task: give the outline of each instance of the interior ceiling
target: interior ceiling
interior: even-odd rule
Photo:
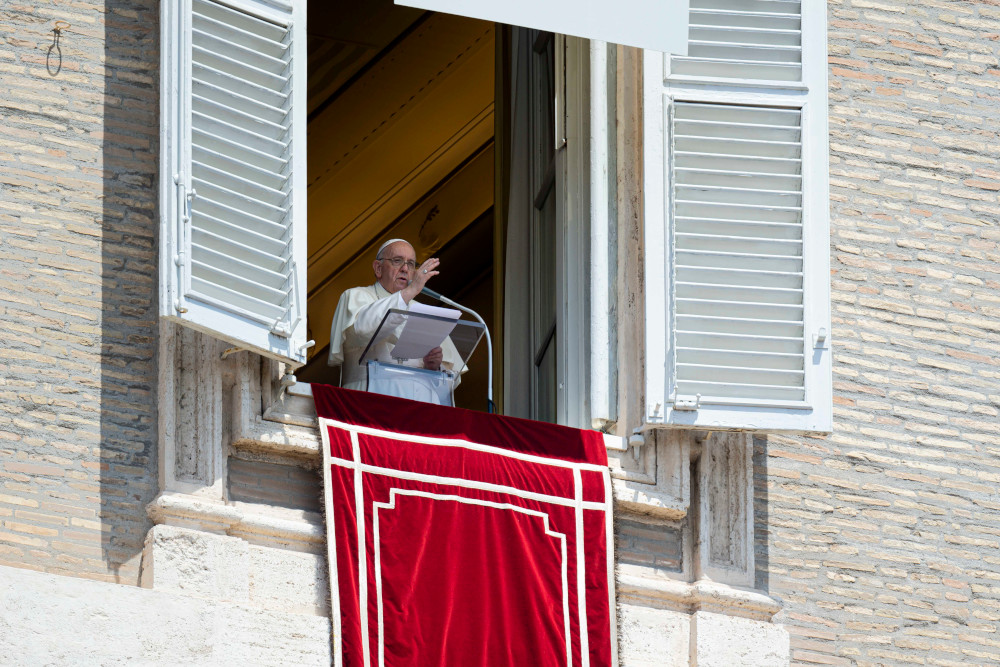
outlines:
[[[323,104],[425,14],[422,10],[395,6],[392,0],[308,0],[308,103],[310,115]]]

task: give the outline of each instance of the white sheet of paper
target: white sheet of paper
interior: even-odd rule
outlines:
[[[445,321],[414,317],[408,318],[391,353],[392,357],[398,359],[421,359],[429,353],[432,349],[441,345],[454,328],[461,312],[457,310],[426,305],[413,301],[409,307],[409,313],[426,314],[450,319]]]

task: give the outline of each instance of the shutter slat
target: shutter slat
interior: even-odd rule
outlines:
[[[759,401],[766,399],[781,401],[803,401],[805,393],[803,389],[796,387],[782,387],[771,385],[743,384],[735,382],[723,382],[715,383],[708,381],[678,381],[677,385],[678,393],[692,395],[700,394],[705,398],[716,397],[724,399],[745,399],[749,401]]]
[[[779,321],[714,316],[692,315],[678,315],[678,328],[686,332],[733,334],[743,334],[767,336],[775,336],[783,338],[799,338],[801,347],[802,328],[801,324]]]
[[[194,27],[193,31],[193,42],[198,52],[215,56],[222,56],[230,62],[240,63],[243,67],[249,67],[256,71],[284,78],[284,74],[288,65],[282,57],[274,57],[258,51],[250,44],[244,44],[237,40],[221,38]]]
[[[231,276],[240,278],[250,283],[276,290],[283,295],[282,289],[288,280],[287,272],[281,273],[267,269],[257,264],[243,260],[232,253],[221,252],[207,245],[203,245],[195,241],[192,245],[192,256],[194,261],[204,263]]]
[[[802,372],[801,356],[794,353],[789,353],[753,351],[731,351],[707,350],[703,348],[679,346],[691,355],[692,364],[706,366],[724,366],[736,368],[789,371]]]
[[[288,129],[284,124],[263,119],[253,115],[237,107],[194,93],[192,97],[192,106],[195,111],[204,116],[227,116],[227,123],[259,136],[268,138],[276,142],[280,145],[284,145],[284,137]]]
[[[236,258],[273,272],[282,272],[285,267],[285,262],[276,257],[273,250],[269,252],[260,250],[237,241],[233,238],[219,234],[204,226],[201,228],[192,230],[192,243],[208,248],[216,252],[230,255]],[[272,240],[258,238],[258,242],[266,242],[278,244],[277,252],[282,252],[281,244]]]
[[[268,41],[278,45],[287,45],[288,31],[286,27],[277,25],[271,21],[212,0],[194,0],[193,7],[195,17],[207,17],[215,19],[218,23],[231,25],[241,30],[253,33]]]
[[[264,38],[258,33],[243,29],[229,21],[224,21],[204,13],[195,13],[194,18],[195,22],[204,22],[205,30],[228,42],[237,43],[256,52],[270,56],[276,59],[282,59],[288,48],[287,44]]]
[[[730,120],[720,119],[706,119],[675,117],[676,127],[685,134],[698,134],[702,136],[740,137],[756,139],[773,139],[787,141],[797,141],[799,137],[798,128],[784,124],[735,122]],[[786,118],[780,120],[797,122],[798,116]],[[699,133],[691,132],[691,128],[699,128]],[[702,106],[698,113],[706,113]]]
[[[219,53],[194,45],[193,50],[195,63],[211,70],[228,74],[234,77],[272,91],[282,91],[288,83],[288,77],[280,74],[268,71]]]
[[[195,179],[203,181],[211,180],[218,187],[224,187],[234,192],[240,192],[249,199],[272,206],[283,211],[283,205],[287,197],[286,193],[255,181],[201,162],[193,159],[193,174]]]
[[[686,267],[682,273],[678,273],[678,282],[692,282],[708,284],[728,285],[733,284],[749,284],[761,287],[791,288],[796,289],[802,287],[802,272],[784,272],[771,269],[765,270],[758,270],[743,268],[726,267]]]
[[[728,316],[743,319],[798,322],[802,320],[803,310],[801,304],[770,304],[746,302],[722,301],[688,298],[676,298],[676,312],[680,315],[710,315],[724,311]]]
[[[286,310],[281,306],[256,298],[246,292],[230,289],[214,280],[207,280],[193,271],[191,281],[192,295],[198,297],[257,322],[270,323],[277,320],[283,316]]]
[[[772,65],[783,64],[794,64],[797,69],[801,58],[801,51],[800,47],[744,45],[717,42],[691,41],[689,48],[689,57],[705,61],[738,61],[746,63],[759,63]]]
[[[676,252],[676,263],[679,277],[681,271],[689,267],[694,268],[710,267],[715,268],[728,268],[753,269],[783,273],[796,273],[801,272],[802,264],[801,257],[788,257],[780,255],[764,254],[742,254],[738,252],[694,250],[687,250],[678,248]]]
[[[704,201],[700,202],[676,202],[676,215],[692,218],[704,218],[782,223],[798,223],[801,218],[801,207],[788,207],[784,208],[771,206],[749,205],[739,205]]]
[[[802,304],[802,290],[798,288],[772,288],[750,287],[739,285],[714,285],[677,281],[677,297],[682,298],[694,298],[718,301],[752,301],[764,303]]]
[[[782,30],[801,30],[801,18],[795,14],[786,14],[754,12],[714,10],[691,7],[690,12],[690,25],[718,27],[755,28]]]
[[[251,213],[266,220],[270,220],[279,224],[284,217],[285,211],[283,207],[270,204],[247,196],[242,192],[226,188],[218,182],[195,177],[192,179],[200,196],[194,201],[198,202],[203,192],[209,200],[223,203],[233,208]]]
[[[207,193],[198,193],[198,207],[193,214],[212,220],[225,221],[230,227],[230,233],[237,234],[239,230],[245,230],[249,233],[256,234],[272,239],[280,239],[286,234],[287,228],[279,221],[275,221],[260,217],[250,212],[211,198]]]
[[[675,216],[675,230],[680,233],[708,233],[758,239],[763,238],[782,240],[800,240],[802,232],[801,225],[795,223],[765,222],[742,220],[726,220],[703,217],[695,218]]]
[[[221,87],[202,78],[193,80],[193,94],[217,102],[230,109],[237,109],[250,117],[278,124],[285,124],[289,111],[279,106],[271,106],[253,98],[248,97],[225,87]]]
[[[691,37],[690,44],[701,42],[718,45],[779,47],[783,46],[790,49],[794,49],[801,46],[801,30],[796,28],[745,26],[747,25],[721,26],[692,22],[689,27]]]
[[[764,61],[746,62],[721,58],[687,57],[682,60],[677,58],[673,66],[673,74],[696,78],[738,79],[744,83],[781,81],[788,82],[796,82],[801,80],[801,66],[796,64],[777,64]]]
[[[801,171],[801,160],[793,158],[780,158],[753,156],[735,156],[683,151],[677,150],[675,154],[675,164],[679,167],[708,170],[785,175],[798,175]]]
[[[283,229],[277,229],[278,236],[271,236],[258,232],[249,224],[237,224],[211,216],[203,210],[199,214],[199,224],[196,230],[221,237],[241,246],[253,248],[259,252],[268,256],[272,262],[284,262],[283,258],[287,251],[287,243],[279,237]]]
[[[232,173],[244,179],[261,183],[274,190],[281,190],[287,180],[285,176],[272,170],[263,168],[259,166],[213,150],[195,143],[192,147],[193,158],[200,163]]]
[[[276,108],[285,109],[288,103],[288,94],[280,89],[273,89],[242,78],[230,72],[212,67],[204,63],[194,62],[192,66],[194,83],[205,81],[225,90],[229,90],[242,96],[256,99],[262,104]]]
[[[191,113],[193,121],[199,129],[203,129],[225,138],[236,144],[278,157],[283,157],[287,150],[288,144],[255,133],[247,129],[241,128],[233,123],[233,119],[230,114],[222,112],[219,116],[215,116],[195,110]]]
[[[732,203],[743,205],[761,205],[787,209],[800,208],[801,198],[799,192],[759,190],[718,186],[692,185],[679,182],[674,185],[678,204],[694,202]]]
[[[686,102],[674,108],[674,118],[699,123],[724,122],[740,125],[768,125],[783,126],[798,130],[800,125],[801,110],[792,108],[764,107],[752,107],[703,102]]]
[[[793,239],[787,240],[759,239],[712,234],[677,233],[675,237],[678,249],[713,251],[717,250],[740,251],[764,255],[777,255],[801,257],[802,241]]]
[[[703,378],[712,377],[714,382],[731,382],[739,384],[754,384],[764,386],[773,386],[796,387],[801,386],[804,374],[803,370],[788,370],[754,367],[745,367],[686,363],[678,365],[678,381],[702,381]]]
[[[277,307],[281,305],[287,297],[287,292],[231,272],[217,266],[192,258],[192,278],[196,277],[224,288],[236,293],[244,294],[261,303],[267,303]]]
[[[690,4],[692,9],[726,11],[727,13],[742,14],[795,15],[800,13],[800,0],[692,0]]]
[[[193,146],[202,147],[237,161],[253,165],[264,171],[269,172],[285,179],[283,172],[289,163],[285,157],[268,154],[248,146],[236,143],[229,139],[209,132],[202,128],[193,131]]]
[[[691,135],[675,136],[675,145],[678,150],[694,153],[728,156],[753,156],[757,158],[772,157],[798,159],[800,142],[759,141],[747,139],[730,139]]]
[[[703,366],[720,365],[737,368],[753,368],[803,372],[801,355],[784,353],[773,353],[758,351],[731,351],[707,350],[699,348],[682,347],[677,348],[685,352],[685,357],[693,364]]]
[[[710,333],[702,332],[692,333],[679,333],[676,338],[676,344],[681,348],[717,351],[746,351],[752,353],[777,353],[789,355],[798,355],[802,342],[800,337],[781,337],[775,336],[753,335],[742,333]]]
[[[679,167],[674,170],[678,181],[687,185],[698,185],[724,187],[746,190],[766,190],[784,192],[799,192],[801,188],[801,176],[796,174],[781,175],[746,172],[727,171],[696,168]]]

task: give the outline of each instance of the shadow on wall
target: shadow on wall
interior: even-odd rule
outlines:
[[[109,574],[121,583],[137,584],[144,537],[151,525],[144,509],[157,493],[156,347],[158,275],[157,271],[159,98],[159,2],[155,0],[105,0],[103,16],[95,16],[104,23],[104,62],[101,224],[102,296],[100,375],[100,517],[103,558]],[[71,52],[67,34],[62,36],[61,46],[67,60]]]
[[[752,440],[753,444],[753,459],[754,511],[755,587],[758,591],[770,595],[770,582],[769,577],[770,567],[769,556],[770,530],[768,511],[769,504],[768,473],[768,442],[766,436],[754,435]]]

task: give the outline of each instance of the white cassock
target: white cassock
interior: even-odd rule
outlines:
[[[399,292],[389,293],[379,282],[369,286],[359,287],[346,290],[341,297],[334,315],[331,331],[328,365],[333,366],[340,365],[342,369],[341,386],[348,389],[367,390],[368,369],[366,364],[358,364],[371,338],[390,309],[408,310],[409,306]],[[386,335],[373,344],[367,359],[417,368],[424,368],[422,359],[395,360],[390,354],[402,329],[403,320],[402,316],[393,316],[382,330]],[[395,382],[390,395],[433,403],[439,403],[436,392],[418,378]],[[441,344],[443,355],[442,370],[452,370],[461,365],[461,357],[449,337]],[[455,377],[455,387],[460,381],[460,377]],[[468,371],[466,366],[461,373]]]

